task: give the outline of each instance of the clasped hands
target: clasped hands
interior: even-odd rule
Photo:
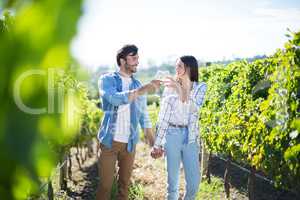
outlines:
[[[152,158],[156,159],[162,157],[164,153],[164,150],[161,148],[157,148],[153,147],[151,151],[151,154],[150,154]]]

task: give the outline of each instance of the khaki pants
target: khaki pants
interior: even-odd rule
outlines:
[[[127,144],[119,142],[113,141],[112,148],[110,149],[105,147],[104,145],[100,144],[101,152],[99,160],[99,167],[98,165],[100,181],[97,192],[96,197],[97,200],[110,200],[111,190],[114,178],[116,161],[118,161],[119,170],[118,173],[118,191],[117,200],[128,200],[128,192],[131,174],[132,174],[133,166],[135,155],[135,150],[129,153],[127,150]]]

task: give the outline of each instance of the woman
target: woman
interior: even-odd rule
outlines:
[[[199,143],[198,139],[199,135],[199,129],[198,124],[199,116],[198,112],[203,102],[206,89],[206,83],[198,83],[198,63],[194,56],[181,56],[176,63],[176,80],[169,76],[164,83],[166,87],[159,114],[157,126],[155,143],[151,155],[154,158],[158,158],[165,152],[167,162],[168,182],[168,200],[177,200],[179,195],[179,182],[180,164],[182,160],[185,175],[186,187],[185,200],[195,199],[196,194],[198,190],[200,179],[199,152]]]

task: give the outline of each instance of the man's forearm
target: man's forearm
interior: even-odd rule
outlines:
[[[130,91],[129,95],[128,99],[129,97],[129,101],[133,101],[139,96],[146,94],[148,92],[150,92],[155,91],[155,87],[151,84],[149,83],[145,85],[144,85],[141,87],[137,89]]]
[[[144,135],[147,140],[148,144],[151,146],[155,145],[154,144],[155,139],[153,129],[151,128],[145,128],[144,131]]]
[[[137,90],[138,95],[140,96],[146,94],[148,92],[153,92],[155,91],[155,87],[150,83],[149,83],[145,85],[144,85],[138,89]]]
[[[151,128],[144,128],[144,134],[147,135],[153,135],[153,129]]]

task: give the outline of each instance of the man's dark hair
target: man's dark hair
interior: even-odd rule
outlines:
[[[126,55],[127,56],[130,54],[134,55],[133,56],[137,54],[138,53],[138,49],[135,45],[129,44],[125,45],[118,51],[118,52],[116,57],[118,66],[122,65],[121,64],[120,58],[121,59],[126,59]]]
[[[189,76],[191,81],[194,82],[198,82],[198,63],[195,57],[193,56],[185,55],[187,56],[184,56],[180,57],[180,60],[184,63],[185,69],[190,69],[188,70],[189,72]]]

